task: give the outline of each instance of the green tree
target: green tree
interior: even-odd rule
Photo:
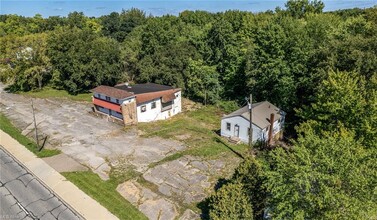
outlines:
[[[269,195],[267,202],[267,207],[272,218],[281,219],[369,219],[375,217],[377,213],[377,205],[375,190],[377,176],[375,158],[371,151],[367,151],[359,142],[355,140],[353,134],[344,130],[340,130],[340,132],[329,132],[317,135],[309,127],[305,127],[306,131],[305,135],[298,138],[292,151],[288,152],[280,148],[272,151],[269,155],[269,162],[271,169],[265,173],[267,178],[266,185]]]
[[[3,54],[2,58],[8,60],[9,64],[4,67],[3,71],[0,72],[0,78],[5,82],[11,84],[11,88],[16,91],[18,90],[27,91],[40,88],[46,84],[47,84],[51,77],[51,70],[52,66],[46,52],[47,46],[47,34],[35,34],[18,37],[13,36],[2,38],[4,44],[4,48],[2,48]]]
[[[48,55],[53,65],[53,84],[57,87],[62,88],[74,94],[87,91],[92,88],[101,84],[113,85],[117,82],[121,75],[120,54],[120,48],[118,43],[114,40],[104,37],[100,37],[88,29],[81,30],[77,28],[61,28],[53,32],[48,39]]]
[[[375,121],[376,117],[376,91],[375,77],[368,83],[366,82],[364,77],[355,72],[350,72],[330,71],[327,78],[318,86],[318,92],[314,97],[314,102],[309,106],[305,107],[298,112],[301,117],[306,121],[313,121],[317,125],[313,127],[319,132],[322,130],[328,131],[335,130],[342,126],[355,132],[357,138],[364,141],[365,146],[376,147],[377,140],[375,136],[376,132],[372,127],[376,125]]]
[[[104,35],[111,37],[115,39],[120,42],[123,42],[127,35],[131,33],[132,30],[136,27],[144,24],[147,20],[144,12],[138,9],[133,8],[129,10],[123,10],[120,14],[116,12],[112,12],[110,15],[102,16],[100,19],[103,27],[102,31]]]
[[[211,219],[219,220],[225,219],[229,220],[234,219],[248,219],[253,220],[253,212],[251,204],[247,193],[244,188],[242,183],[234,182],[235,183],[230,183],[224,186],[217,191],[214,196],[211,197],[210,202],[210,209],[209,214]]]
[[[210,103],[215,103],[219,100],[221,92],[221,87],[219,81],[219,75],[214,66],[208,66],[203,63],[203,61],[198,61],[190,60],[187,68],[185,74],[185,91],[186,96],[194,100],[199,100],[205,104]]]
[[[321,13],[324,7],[324,5],[322,1],[318,0],[308,1],[310,0],[288,0],[286,4],[285,5],[287,11],[291,16],[296,18],[300,18],[304,17],[305,14],[310,13]]]

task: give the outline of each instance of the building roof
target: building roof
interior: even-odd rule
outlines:
[[[133,93],[123,90],[108,86],[101,85],[91,90],[93,92],[103,94],[107,96],[112,97],[118,99],[122,99],[135,96]]]
[[[155,99],[162,98],[162,103],[166,103],[171,101],[175,99],[175,93],[181,90],[179,89],[171,89],[169,90],[168,90],[156,92],[145,93],[136,95],[136,100],[138,105],[139,104],[144,103]]]
[[[115,88],[116,88],[130,92],[134,93],[135,95],[139,94],[155,92],[164,91],[174,89],[173,87],[169,86],[152,83],[139,84],[133,85],[128,85],[124,83],[122,84],[116,85]]]
[[[253,112],[252,117],[253,124],[254,124],[260,128],[263,129],[270,125],[270,117],[271,113],[274,113],[275,115],[274,119],[275,121],[279,120],[284,112],[283,112],[278,108],[269,102],[267,101],[262,101],[264,102],[260,102],[252,104],[252,108]],[[229,114],[224,116],[223,119],[225,118],[229,118],[237,116],[240,116],[244,118],[249,121],[250,117],[248,105],[247,105]]]

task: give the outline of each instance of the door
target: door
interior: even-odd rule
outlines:
[[[234,127],[234,135],[235,137],[239,137],[239,125],[236,124]]]

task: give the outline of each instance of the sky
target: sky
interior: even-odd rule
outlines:
[[[160,16],[166,14],[171,14],[176,15],[185,10],[204,10],[212,12],[216,12],[228,10],[239,10],[255,12],[259,12],[269,10],[273,10],[277,7],[284,7],[286,0],[164,0],[124,0],[120,1],[108,0],[46,0],[42,1],[28,0],[0,0],[0,14],[16,14],[31,17],[36,14],[40,14],[44,17],[53,16],[67,16],[69,12],[77,11],[82,12],[88,16],[93,16],[97,17],[103,15],[109,14],[114,11],[119,12],[123,9],[138,8],[146,12],[147,15],[151,14],[155,16]],[[377,4],[377,0],[322,0],[325,4],[325,11],[358,7],[363,8],[371,7]]]

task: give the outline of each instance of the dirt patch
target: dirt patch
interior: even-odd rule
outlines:
[[[202,108],[203,105],[199,103],[192,101],[188,99],[183,98],[182,101],[182,111],[192,111]]]

